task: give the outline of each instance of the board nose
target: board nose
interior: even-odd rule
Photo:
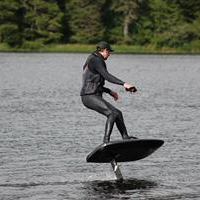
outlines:
[[[160,140],[160,146],[159,147],[163,145],[164,143],[164,141],[162,140]]]
[[[158,147],[157,148],[161,147],[164,143],[164,141],[162,140],[155,140],[154,146],[155,145],[154,147]]]

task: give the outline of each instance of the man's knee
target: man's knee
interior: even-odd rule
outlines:
[[[117,118],[122,118],[122,112],[120,110],[116,109],[115,112],[117,116]]]
[[[114,120],[118,118],[121,118],[122,114],[122,112],[121,111],[116,109],[116,110],[111,112],[109,116],[110,117],[114,119]]]

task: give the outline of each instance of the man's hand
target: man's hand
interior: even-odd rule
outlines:
[[[116,102],[118,99],[118,94],[116,92],[112,91],[110,92],[110,96],[112,96]]]
[[[136,92],[137,91],[136,87],[128,83],[124,83],[125,90],[131,92]]]

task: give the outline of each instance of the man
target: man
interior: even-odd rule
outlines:
[[[105,61],[109,57],[111,52],[113,51],[110,46],[107,42],[101,41],[97,46],[96,51],[91,54],[87,59],[83,67],[83,82],[80,95],[83,103],[87,108],[94,110],[107,117],[105,128],[105,134],[103,140],[104,144],[105,143],[109,142],[113,127],[114,123],[116,123],[118,129],[123,139],[131,139],[131,138],[135,139],[135,137],[130,137],[127,132],[123,117],[122,112],[116,108],[104,99],[103,100],[102,94],[107,93],[114,98],[115,101],[118,100],[118,94],[115,92],[105,87],[104,88],[105,80],[115,84],[122,85],[128,91],[132,92],[136,92],[138,90],[134,86],[119,79],[114,76],[107,71],[107,67]]]

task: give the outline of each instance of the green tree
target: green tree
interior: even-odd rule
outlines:
[[[150,17],[152,22],[153,32],[153,36],[151,40],[152,43],[159,47],[166,46],[175,47],[188,46],[192,40],[198,40],[199,36],[198,30],[198,26],[194,26],[198,23],[196,21],[194,24],[195,19],[198,14],[197,10],[199,10],[199,3],[192,0],[187,1],[177,0],[171,0],[173,1],[165,0],[162,1],[158,0],[150,0],[150,9],[151,7]]]
[[[129,43],[130,41],[130,28],[133,23],[139,18],[138,13],[139,8],[139,4],[138,0],[113,0],[111,9],[116,13],[118,13],[121,15],[122,19],[123,32],[124,40],[125,43]]]
[[[145,0],[145,1],[140,2],[140,6],[138,11],[138,15],[139,17],[137,21],[136,22],[133,27],[134,27],[133,31],[132,40],[133,44],[142,45],[149,44],[153,35],[153,30],[152,32],[153,27],[153,23],[152,23],[150,15],[151,13],[150,5],[149,4],[149,0]]]
[[[69,42],[71,34],[71,31],[69,25],[69,19],[70,21],[69,14],[69,9],[68,0],[57,0],[57,3],[61,13],[62,13],[61,26],[61,33],[62,35],[61,42]]]
[[[63,15],[62,14],[59,9],[57,2],[53,1],[54,0],[49,1],[45,0],[25,0],[27,1],[20,0],[25,10],[24,18],[26,25],[24,28],[24,38],[29,41],[40,40],[45,43],[55,43],[60,41],[62,37],[62,30],[61,32],[62,27],[61,24]]]
[[[194,0],[186,0],[188,1],[182,0],[173,0],[169,2],[173,2],[178,6],[181,13],[184,18],[185,21],[187,22],[191,22],[197,18],[200,12],[200,1]]]
[[[102,24],[101,17],[101,8],[104,2],[100,0],[96,1],[86,0],[71,0],[69,4],[70,8],[70,23],[69,21],[70,28],[72,32],[71,42],[86,43],[94,43],[102,39],[103,38],[104,28]]]
[[[38,40],[44,43],[55,43],[60,41],[62,37],[62,19],[63,15],[58,6],[57,2],[53,0],[12,0],[8,1],[4,0],[0,0],[0,22],[1,20],[0,30],[1,40],[7,43],[12,46],[21,46],[23,42],[30,41],[34,41]]]
[[[160,1],[162,0],[150,0],[150,10],[151,8],[150,16],[152,24],[152,29],[153,33],[151,41],[153,43],[157,46],[160,47],[167,45],[172,46],[178,46],[180,45],[180,41],[176,40],[175,35],[176,33],[177,35],[177,27],[178,29],[180,23],[182,23],[183,19],[179,9],[177,5],[173,3],[166,0]]]
[[[0,42],[5,42],[9,44],[11,46],[20,46],[22,43],[22,39],[23,37],[21,31],[21,25],[20,12],[21,14],[20,6],[19,2],[18,2],[14,0],[6,1],[8,0],[1,0],[0,3]]]

